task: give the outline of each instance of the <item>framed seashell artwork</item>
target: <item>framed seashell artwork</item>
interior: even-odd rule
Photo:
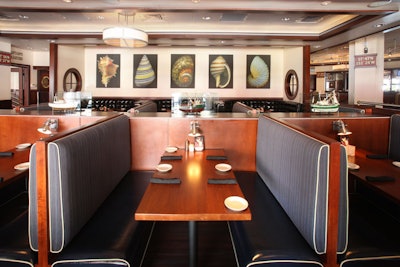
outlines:
[[[195,88],[195,55],[189,55],[171,54],[171,88]]]
[[[209,88],[233,88],[233,75],[232,77],[233,69],[233,55],[209,55]]]
[[[120,54],[97,54],[96,59],[97,65],[96,86],[98,88],[120,88]]]
[[[270,55],[247,55],[247,60],[246,83],[246,88],[270,88],[270,65],[271,67],[270,59]]]
[[[156,54],[135,54],[133,57],[133,88],[157,88],[157,59],[158,59]]]

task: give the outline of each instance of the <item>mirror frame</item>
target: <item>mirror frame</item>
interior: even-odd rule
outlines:
[[[297,74],[295,70],[291,69],[286,73],[285,80],[285,93],[287,97],[289,100],[293,100],[297,97],[299,86],[299,82]],[[293,78],[295,82],[293,84]]]
[[[67,79],[72,75],[75,77],[76,81],[76,86],[74,90],[72,90],[72,92],[81,91],[82,85],[82,78],[80,72],[75,68],[70,68],[65,72],[63,80],[63,88],[64,92],[71,92],[71,90],[67,90],[67,83],[68,83]]]

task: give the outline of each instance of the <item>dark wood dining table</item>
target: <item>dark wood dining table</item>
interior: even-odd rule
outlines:
[[[248,207],[242,211],[233,211],[226,207],[224,203],[225,199],[231,196],[236,196],[244,198],[242,191],[237,183],[210,183],[209,178],[213,181],[236,181],[233,170],[223,172],[216,170],[215,165],[221,163],[228,163],[223,149],[207,149],[200,152],[189,152],[185,150],[179,150],[173,153],[166,153],[162,156],[167,156],[166,160],[162,159],[160,163],[167,163],[172,165],[172,170],[164,173],[156,171],[153,176],[155,179],[167,179],[178,178],[181,183],[150,183],[135,213],[135,220],[154,221],[189,221],[189,266],[196,266],[197,235],[196,222],[201,221],[220,221],[243,220],[251,220],[251,213]],[[174,155],[177,159],[167,158]]]
[[[30,146],[23,149],[18,149],[14,148],[3,152],[11,152],[13,156],[0,156],[0,176],[2,181],[0,183],[0,188],[4,187],[9,184],[18,179],[26,177],[28,175],[29,169],[22,170],[18,170],[13,167],[21,163],[29,162]]]
[[[365,185],[397,204],[400,205],[400,167],[396,167],[393,163],[393,159],[386,158],[376,159],[370,158],[366,155],[374,156],[374,154],[369,152],[362,149],[357,148],[354,156],[348,156],[348,162],[354,163],[358,165],[360,169],[354,170],[349,170],[349,177],[355,178],[360,181]],[[373,177],[380,177],[384,176],[393,178],[393,181],[368,181],[367,178],[368,176]]]

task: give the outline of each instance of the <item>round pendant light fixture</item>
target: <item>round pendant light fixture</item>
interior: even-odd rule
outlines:
[[[147,33],[141,30],[126,26],[116,26],[114,27],[110,27],[103,30],[103,40],[105,44],[113,46],[122,47],[127,47],[134,48],[147,46],[148,42],[148,37]],[[118,16],[124,16],[126,24],[128,24],[128,17],[134,17],[134,14],[119,13]]]

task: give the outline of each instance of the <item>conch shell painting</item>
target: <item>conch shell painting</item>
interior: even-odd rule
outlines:
[[[211,62],[210,67],[210,72],[211,74],[215,80],[215,87],[218,88],[223,88],[227,87],[231,79],[231,71],[230,67],[223,56],[218,56]]]
[[[148,57],[145,55],[143,55],[138,65],[134,79],[134,83],[136,87],[140,87],[141,88],[149,86],[155,79],[156,77],[155,72]]]
[[[117,72],[119,67],[119,65],[114,63],[114,59],[113,59],[107,55],[103,56],[99,56],[97,64],[98,70],[101,75],[101,84],[103,84],[106,88],[109,84],[111,79],[117,76]]]
[[[174,62],[171,68],[171,80],[172,82],[171,87],[180,87],[189,88],[194,87],[194,73],[195,67],[193,58],[195,56],[185,55],[177,58]],[[177,55],[172,55],[172,59],[173,58]]]
[[[253,88],[264,88],[266,87],[269,80],[269,68],[267,64],[261,56],[255,56],[251,61],[249,68],[249,72],[247,78],[248,87]]]

